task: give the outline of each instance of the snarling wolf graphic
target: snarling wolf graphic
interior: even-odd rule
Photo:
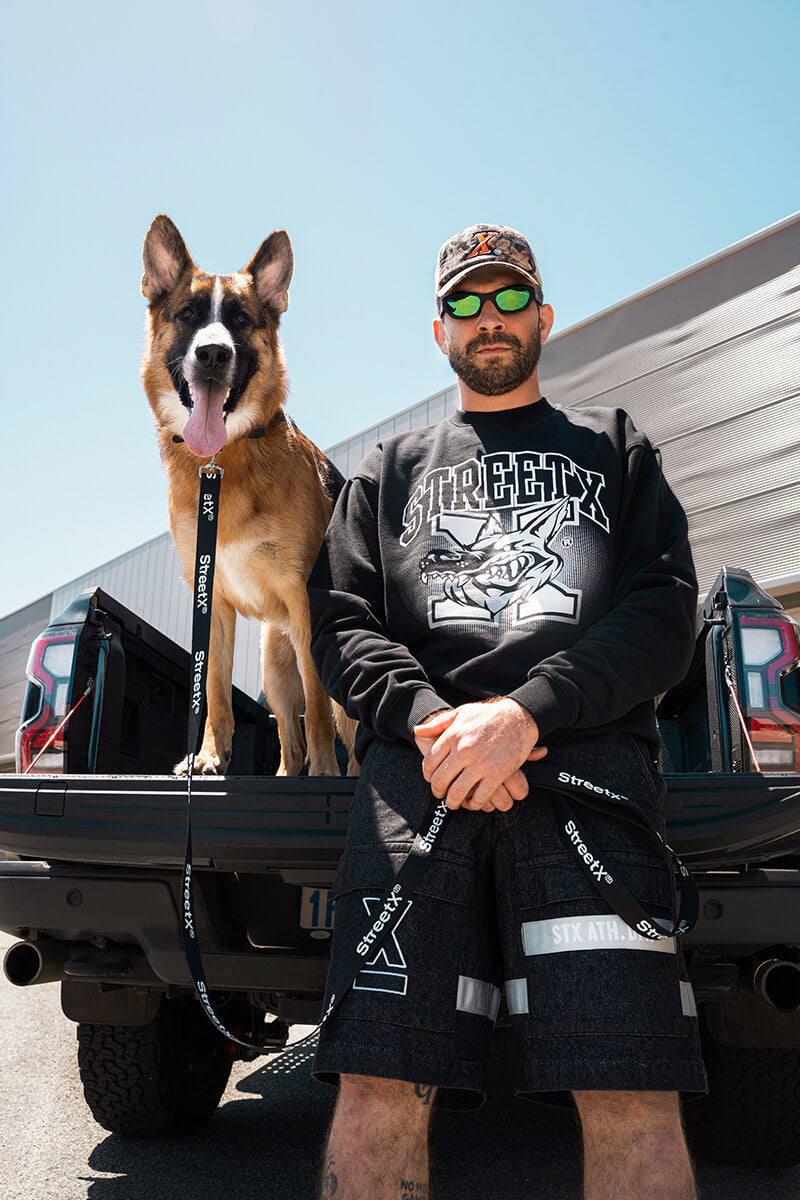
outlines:
[[[578,594],[552,584],[563,568],[563,560],[549,544],[566,522],[576,523],[575,502],[572,498],[561,498],[551,503],[529,505],[512,512],[512,529],[505,530],[496,512],[442,512],[435,521],[434,532],[446,537],[450,545],[430,551],[419,563],[422,583],[439,585],[443,592],[431,603],[431,622],[471,619],[496,622],[502,612],[514,605],[513,618],[517,622],[534,616],[553,615],[565,619],[576,619]],[[555,611],[551,614],[532,598],[545,591],[551,604],[555,601]]]

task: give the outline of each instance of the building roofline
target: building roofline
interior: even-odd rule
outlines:
[[[11,618],[18,615],[27,609],[35,606],[43,602],[51,599],[53,594],[56,589],[54,589],[49,592],[42,595],[36,599],[20,606],[16,609],[4,614],[0,616],[0,624]]]
[[[364,435],[386,423],[397,419],[415,410],[421,406],[434,400],[452,390],[457,386],[453,383],[410,405],[355,433],[326,449],[325,453],[329,454],[348,444],[353,438]]]
[[[800,210],[793,214],[737,242],[694,263],[623,299],[560,331],[548,340],[548,345],[565,336],[586,327],[611,313],[652,294],[707,267],[800,221]]]

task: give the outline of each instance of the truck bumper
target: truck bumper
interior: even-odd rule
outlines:
[[[764,868],[745,871],[717,871],[694,875],[700,895],[700,916],[694,929],[680,940],[687,949],[707,951],[732,957],[752,953],[766,946],[779,945],[800,945],[800,870]]]
[[[178,900],[180,878],[177,872],[95,868],[91,873],[69,865],[26,861],[1,861],[0,866],[0,929],[23,940],[41,935],[77,944],[74,951],[81,962],[73,968],[75,977],[92,980],[91,962],[98,962],[97,982],[157,987],[172,986],[193,987],[182,948]],[[325,952],[308,955],[297,954],[295,947],[260,949],[247,945],[232,947],[223,944],[200,894],[196,895],[197,927],[207,982],[215,990],[323,993],[328,962]],[[111,961],[123,959],[121,973],[114,974],[103,967],[102,939],[107,939]],[[73,977],[69,957],[65,965],[65,977]],[[121,954],[120,947],[131,947],[130,955]]]

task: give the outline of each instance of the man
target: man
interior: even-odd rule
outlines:
[[[391,438],[370,453],[343,490],[310,583],[313,655],[325,687],[360,723],[356,749],[363,763],[339,873],[333,963],[361,938],[379,896],[405,856],[434,793],[452,811],[429,867],[393,934],[360,974],[322,1031],[314,1075],[341,1087],[327,1151],[322,1196],[350,1200],[384,1200],[428,1194],[427,1131],[433,1095],[445,1106],[474,1107],[485,1093],[485,1062],[503,983],[517,1051],[516,1091],[529,1097],[571,1093],[582,1122],[586,1200],[687,1200],[697,1194],[680,1121],[678,1091],[703,1092],[705,1084],[691,993],[676,940],[649,941],[636,935],[612,912],[562,838],[546,791],[529,785],[525,764],[541,759],[631,799],[663,830],[663,784],[653,764],[659,745],[653,698],[683,677],[692,653],[696,586],[683,511],[662,477],[659,455],[621,409],[562,409],[540,395],[537,361],[554,320],[529,243],[515,230],[483,223],[457,233],[441,249],[437,265],[435,339],[458,375],[460,410],[437,425]],[[674,900],[671,877],[653,839],[623,820],[581,807],[586,827],[648,914],[670,920]]]

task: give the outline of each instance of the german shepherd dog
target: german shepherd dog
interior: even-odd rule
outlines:
[[[224,774],[230,760],[234,728],[231,693],[236,612],[262,621],[263,690],[277,721],[281,748],[280,775],[298,775],[307,757],[299,713],[305,699],[308,764],[311,775],[338,775],[331,704],[319,680],[310,655],[310,626],[306,582],[344,479],[293,423],[284,410],[288,386],[278,329],[293,271],[293,252],[286,231],[274,230],[244,269],[232,275],[208,275],[196,267],[175,224],[163,213],[154,219],[144,242],[142,291],[149,304],[141,377],[155,420],[168,481],[170,529],[188,582],[192,588],[200,481],[198,467],[214,455],[225,472],[221,487],[207,693],[208,715],[195,769],[207,774]],[[350,753],[349,773],[357,773],[351,747],[355,725],[339,710],[337,720]],[[175,768],[179,775],[188,769],[185,760]]]

